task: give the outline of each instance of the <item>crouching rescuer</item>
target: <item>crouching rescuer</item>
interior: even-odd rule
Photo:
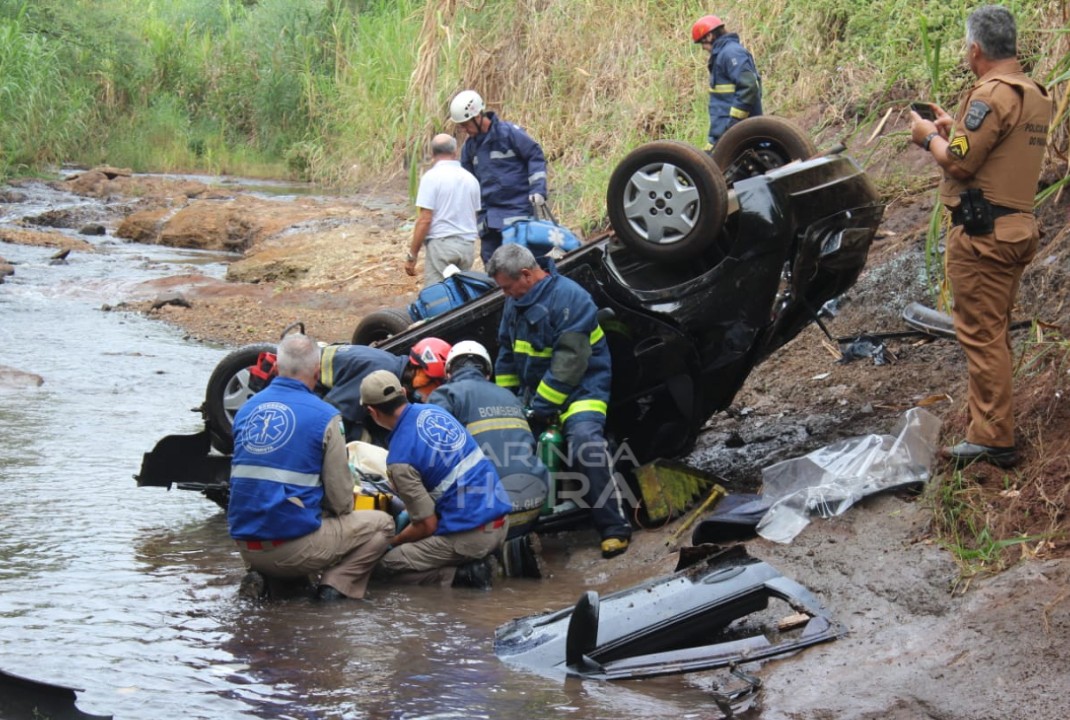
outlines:
[[[236,542],[246,567],[271,579],[299,579],[311,577],[316,581],[316,599],[363,598],[374,565],[387,549],[395,522],[387,513],[376,511],[354,512],[353,483],[339,410],[312,393],[320,373],[320,347],[304,334],[289,334],[279,343],[277,357],[278,377],[241,407],[234,420],[234,449],[227,516],[229,532]]]
[[[490,570],[484,559],[499,548],[507,535],[507,516],[513,507],[495,469],[466,428],[445,410],[434,405],[410,404],[397,377],[388,371],[375,371],[361,382],[361,401],[374,421],[391,432],[387,458],[387,472],[392,486],[404,503],[412,521],[389,539],[390,549],[381,559],[377,573],[411,584],[448,584],[489,587]]]

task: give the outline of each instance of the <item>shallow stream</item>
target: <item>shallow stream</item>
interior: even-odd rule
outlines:
[[[587,588],[604,592],[631,584],[636,578],[585,578],[564,568],[565,547],[548,547],[544,559],[553,576],[543,580],[502,580],[490,591],[374,587],[368,601],[323,605],[300,599],[254,606],[237,596],[243,569],[218,507],[195,493],[135,487],[141,457],[162,435],[200,430],[200,415],[189,410],[200,404],[209,374],[228,349],[187,342],[180,331],[135,315],[101,309],[136,296],[145,281],[194,271],[222,278],[226,256],[124,243],[108,235],[89,238],[98,252],[71,252],[64,265],[50,263],[56,249],[0,243],[0,252],[17,270],[0,285],[0,366],[38,375],[44,382],[0,389],[0,670],[77,689],[81,711],[118,718],[558,718],[721,717],[711,694],[711,678],[702,674],[614,684],[551,680],[509,668],[491,651],[495,627],[514,618],[571,605]],[[57,192],[43,185],[19,188],[27,202],[0,205],[0,226],[49,210],[73,208],[113,229],[105,209],[92,201]]]

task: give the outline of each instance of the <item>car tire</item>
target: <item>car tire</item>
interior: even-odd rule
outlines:
[[[729,128],[721,137],[713,150],[712,158],[722,171],[729,185],[744,179],[756,176],[794,161],[810,158],[817,154],[817,148],[805,131],[795,124],[783,118],[772,116],[759,116],[743,120]]]
[[[352,344],[369,345],[385,340],[405,330],[413,323],[406,309],[400,308],[388,308],[373,312],[365,316],[356,327],[352,337]]]
[[[723,174],[704,152],[688,144],[671,141],[657,141],[640,146],[623,159],[611,174],[607,196],[607,206],[610,223],[621,242],[637,254],[650,260],[674,262],[689,261],[699,256],[717,240],[727,213],[728,201],[727,187]]]
[[[250,375],[249,368],[254,365],[262,352],[276,353],[276,345],[267,343],[259,343],[240,347],[227,355],[217,364],[208,381],[203,409],[212,447],[224,454],[233,452],[233,420],[238,410],[254,393],[250,386]]]

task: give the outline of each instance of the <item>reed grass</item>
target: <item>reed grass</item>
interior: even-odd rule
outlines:
[[[559,220],[586,231],[605,224],[604,192],[612,169],[627,152],[645,141],[670,138],[702,144],[706,130],[705,55],[690,40],[690,23],[710,10],[705,0],[664,3],[651,0],[381,0],[93,0],[0,0],[7,72],[0,81],[26,102],[0,101],[0,172],[62,160],[89,162],[127,158],[135,169],[281,168],[315,181],[346,186],[403,177],[413,189],[427,158],[428,140],[435,132],[454,129],[447,121],[448,99],[462,88],[475,87],[501,116],[525,127],[542,145],[549,159],[551,199]],[[763,78],[765,111],[796,120],[811,130],[820,145],[842,140],[857,146],[888,110],[927,97],[950,107],[970,79],[960,60],[965,15],[977,4],[972,0],[722,0],[715,9],[755,55]],[[1053,88],[1059,112],[1051,137],[1055,157],[1065,157],[1068,139],[1067,86],[1070,82],[1070,45],[1067,40],[1067,0],[1017,0],[1008,4],[1018,17],[1023,60]],[[859,151],[866,161],[906,149],[906,138],[891,136]],[[45,149],[28,142],[42,135],[50,139]]]

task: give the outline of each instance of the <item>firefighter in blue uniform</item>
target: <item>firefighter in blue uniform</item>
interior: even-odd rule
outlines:
[[[722,135],[733,125],[743,119],[762,115],[762,94],[761,81],[752,55],[740,43],[738,34],[727,32],[723,21],[715,15],[706,15],[693,24],[691,33],[693,42],[701,44],[709,53],[708,65],[709,73],[709,94],[708,109],[710,122],[706,150],[711,151]]]
[[[580,462],[588,482],[583,499],[601,536],[602,555],[608,558],[627,551],[632,530],[623,509],[622,487],[613,474],[604,432],[611,382],[610,348],[597,319],[597,308],[588,292],[572,280],[558,274],[551,258],[535,259],[529,249],[517,244],[507,244],[496,250],[486,269],[507,296],[499,329],[499,351],[495,367],[496,383],[520,394],[529,404],[535,419],[559,417],[571,456]]]
[[[545,203],[547,195],[547,177],[545,157],[542,148],[519,126],[502,120],[495,112],[485,110],[483,99],[476,91],[466,90],[455,95],[450,105],[451,119],[469,135],[462,149],[461,165],[476,177],[480,185],[482,207],[478,215],[481,244],[480,256],[485,267],[494,250],[502,245],[502,228],[514,222],[535,215],[535,207]]]
[[[487,349],[479,342],[464,339],[453,346],[447,359],[447,381],[431,395],[429,402],[444,408],[460,421],[472,435],[496,468],[510,499],[514,511],[510,518],[510,536],[517,537],[533,525],[545,500],[549,483],[549,471],[538,458],[535,439],[516,394],[492,382],[493,362]]]

